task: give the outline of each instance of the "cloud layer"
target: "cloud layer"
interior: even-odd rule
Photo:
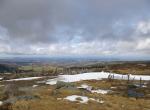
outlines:
[[[35,54],[58,55],[122,55],[138,55],[138,56],[150,54],[150,13],[149,15],[150,8],[150,4],[149,0],[85,0],[0,0],[0,53],[13,54]]]

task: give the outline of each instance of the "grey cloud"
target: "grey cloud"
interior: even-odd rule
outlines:
[[[112,51],[112,53],[120,52],[121,48],[123,48],[124,52],[130,50],[126,46],[113,46],[116,44],[121,45],[117,42],[127,42],[135,44],[130,51],[136,50],[137,43],[142,36],[143,39],[150,38],[149,33],[146,34],[137,32],[137,27],[139,22],[144,21],[149,21],[150,17],[149,12],[150,8],[150,4],[149,0],[88,0],[0,0],[0,26],[7,31],[7,39],[3,38],[7,43],[4,44],[11,48],[10,49],[9,52],[28,53],[33,53],[33,54],[37,52],[35,48],[32,47],[43,48],[45,55],[47,49],[47,54],[54,52],[55,53],[63,53],[67,54],[68,49],[74,49],[75,52],[81,53],[85,51],[88,53],[88,46],[83,47],[83,48],[78,50],[78,44],[87,44],[92,42],[96,42],[97,46],[101,46],[104,42],[106,45],[101,47],[97,47],[99,49],[89,49],[89,52],[99,54],[95,51]],[[49,45],[56,49],[56,51],[48,50]],[[0,41],[4,43],[4,42],[0,36]],[[0,34],[1,36],[6,37],[4,34]],[[95,44],[92,48],[96,48]],[[105,46],[109,45],[109,49]],[[144,51],[142,54],[148,53]],[[63,44],[66,44],[63,49]],[[146,51],[150,51],[148,48]],[[104,52],[98,53],[100,54]],[[71,47],[74,46],[74,48]]]

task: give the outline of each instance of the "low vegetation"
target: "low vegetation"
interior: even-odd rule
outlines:
[[[126,64],[113,64],[102,66],[92,65],[92,67],[86,66],[89,68],[77,67],[76,68],[70,67],[58,67],[48,66],[43,68],[42,66],[35,66],[32,69],[32,65],[24,66],[19,66],[18,70],[22,73],[2,74],[0,77],[4,78],[0,83],[0,101],[4,103],[0,106],[0,110],[150,110],[150,81],[130,81],[110,79],[94,80],[82,81],[71,83],[69,83],[58,81],[56,85],[47,85],[44,83],[37,83],[43,81],[44,81],[59,74],[63,72],[70,71],[76,71],[80,72],[87,71],[109,71],[113,72],[129,74],[133,70],[137,72],[136,74],[140,74],[140,72],[148,71],[142,74],[149,75],[150,67],[149,63],[142,64],[138,62],[138,63],[134,64],[130,63]],[[77,101],[73,102],[65,99],[65,97],[75,95],[84,96],[102,101],[102,103],[98,103],[97,101],[90,100],[86,103],[79,103],[82,99],[77,97]],[[30,77],[35,76],[48,76],[41,79],[32,80],[28,81],[11,81],[13,82],[6,81],[6,79],[17,78]],[[93,93],[83,88],[77,88],[83,84],[85,84],[92,87],[92,90],[96,90],[100,89],[104,90],[108,90],[112,91],[105,94],[97,93]],[[130,66],[133,65],[133,67]]]

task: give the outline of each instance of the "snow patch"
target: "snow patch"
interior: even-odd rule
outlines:
[[[87,103],[89,99],[87,98],[89,97],[84,96],[72,95],[73,96],[68,96],[65,98],[63,98],[70,101],[74,101],[72,102],[76,101],[82,103]],[[79,101],[79,99],[80,99],[80,100]]]
[[[3,104],[2,100],[1,102],[0,100],[0,106],[4,105]]]
[[[106,78],[108,78],[109,75],[111,75],[115,78],[113,79],[128,80],[128,75],[117,74],[113,73],[105,72],[92,72],[90,73],[84,73],[72,75],[60,75],[56,78],[47,80],[46,84],[54,85],[58,82],[56,81],[69,82],[75,82],[85,80],[100,80]],[[133,80],[133,79],[136,80],[141,80],[139,79],[146,80],[150,80],[150,76],[146,75],[129,75],[130,79]]]
[[[109,87],[112,89],[116,89],[118,87]]]
[[[104,103],[104,101],[100,101],[99,99],[89,98],[85,96],[73,95],[69,96],[67,96],[67,97],[63,99],[68,100],[72,102],[77,102],[87,104],[87,102],[91,100],[99,103]],[[57,98],[57,100],[61,100],[61,98]]]
[[[90,86],[86,84],[82,84],[82,85],[76,88],[81,89],[86,89],[87,91],[91,91],[92,90],[92,86]]]
[[[62,100],[62,98],[57,98],[57,100]]]
[[[26,78],[20,78],[16,79],[6,80],[7,81],[22,81],[29,80],[33,80],[43,78],[41,77],[30,77]]]
[[[3,73],[7,75],[13,74],[11,73]]]
[[[38,85],[34,85],[32,86],[33,88],[38,87]]]
[[[102,94],[107,94],[107,93],[111,91],[109,90],[105,90],[100,89],[96,90],[91,90],[91,93],[95,93]]]
[[[46,81],[39,81],[35,82],[38,84],[46,83]]]
[[[82,84],[81,86],[77,87],[77,88],[81,89],[79,88],[83,89],[87,89],[89,86],[86,84]]]
[[[94,87],[90,86],[86,85],[88,84],[83,84],[80,86],[76,88],[83,89],[84,89],[92,93],[104,94],[108,94],[107,93],[112,91],[110,90],[106,90],[100,89],[96,90],[92,89]]]

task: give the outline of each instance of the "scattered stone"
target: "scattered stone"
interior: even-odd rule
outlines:
[[[134,97],[130,98],[130,100],[135,101],[136,101],[136,98],[132,98]]]

